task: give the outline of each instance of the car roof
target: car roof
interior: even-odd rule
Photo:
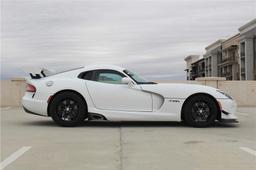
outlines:
[[[67,71],[60,72],[50,75],[44,78],[55,76],[54,77],[58,76],[57,77],[61,76],[60,77],[64,76],[67,77],[67,75],[72,75],[77,76],[79,73],[89,71],[97,70],[102,69],[106,69],[115,70],[121,72],[123,72],[124,68],[118,66],[112,65],[89,65],[87,66],[79,67],[69,70],[65,70]]]
[[[119,66],[113,65],[89,65],[82,68],[84,69],[82,70],[87,71],[91,70],[104,69],[110,69],[120,71],[126,70],[125,69]]]

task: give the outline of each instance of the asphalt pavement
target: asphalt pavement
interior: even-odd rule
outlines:
[[[59,127],[50,118],[31,115],[26,113],[19,107],[14,108],[10,107],[3,107],[1,111],[1,169],[12,170],[109,170],[217,170],[256,170],[256,108],[243,107],[238,109],[237,115],[239,118],[239,124],[225,124],[217,123],[213,127],[207,128],[196,128],[188,127],[178,122],[85,122],[81,127],[67,128]]]

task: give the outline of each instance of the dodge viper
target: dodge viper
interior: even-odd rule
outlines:
[[[206,127],[212,125],[215,121],[226,122],[237,122],[237,117],[235,116],[236,106],[235,100],[230,96],[221,90],[208,86],[191,84],[161,83],[151,82],[128,70],[121,67],[109,65],[95,65],[91,66],[81,67],[61,72],[55,72],[45,69],[37,74],[30,73],[30,77],[26,78],[26,92],[22,99],[22,103],[23,107],[26,112],[38,115],[51,117],[59,126],[76,126],[80,124],[84,121],[98,120],[121,121],[184,121],[188,126],[201,127]]]

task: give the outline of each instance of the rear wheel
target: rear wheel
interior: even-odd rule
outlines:
[[[206,127],[211,125],[215,122],[218,112],[218,107],[215,102],[211,97],[206,95],[201,94],[192,97],[186,102],[183,110],[183,114],[184,120],[188,125],[196,127]]]
[[[87,107],[85,102],[82,97],[81,97],[77,94],[73,92],[63,92],[55,96],[50,104],[50,108],[49,110],[52,118],[58,125],[63,126],[71,127],[72,126],[76,126],[80,124],[87,116]]]

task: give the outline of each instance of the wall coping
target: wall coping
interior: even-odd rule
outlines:
[[[197,81],[224,81],[227,79],[224,77],[200,77],[195,79]]]
[[[12,78],[11,81],[25,81],[25,78]]]

